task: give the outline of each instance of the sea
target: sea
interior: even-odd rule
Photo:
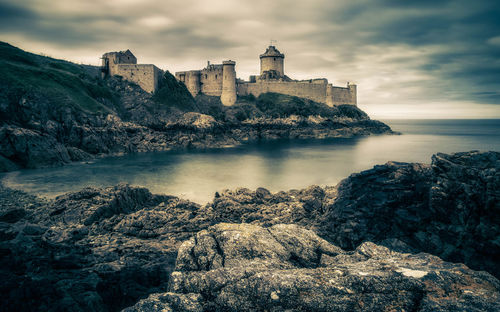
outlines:
[[[450,153],[475,150],[484,151],[500,151],[500,119],[448,120],[398,120],[382,120],[401,135],[387,135],[321,140],[285,140],[254,143],[231,148],[147,153],[101,158],[89,162],[75,163],[61,167],[44,169],[23,170],[1,174],[0,181],[6,186],[44,197],[53,198],[66,192],[77,191],[85,187],[102,187],[115,185],[122,182],[148,188],[152,193],[174,195],[202,204],[212,201],[215,192],[242,187],[253,189],[263,187],[273,192],[282,190],[301,189],[313,185],[336,185],[351,174],[369,169],[378,164],[383,164],[389,161],[430,163],[432,155],[439,152]]]

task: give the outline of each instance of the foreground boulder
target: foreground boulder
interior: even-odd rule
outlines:
[[[484,272],[475,272],[460,264],[447,263],[429,254],[405,254],[391,251],[387,248],[367,242],[362,244],[354,252],[346,252],[318,237],[314,232],[295,225],[275,225],[269,228],[245,224],[228,224],[222,223],[202,231],[183,244],[179,250],[175,270],[172,274],[169,293],[154,294],[123,311],[337,311],[492,311],[500,309],[500,283],[493,276]]]

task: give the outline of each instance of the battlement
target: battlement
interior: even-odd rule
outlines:
[[[285,57],[284,54],[280,53],[280,52],[275,46],[271,45],[266,49],[266,51],[258,57],[262,58],[260,59],[267,57],[276,57],[283,58]]]
[[[339,87],[331,85],[326,78],[320,78],[304,80],[294,80],[285,75],[284,68],[284,56],[275,46],[271,45],[259,56],[261,64],[261,70],[260,75],[254,75],[250,76],[249,81],[236,80],[235,68],[236,62],[229,60],[223,61],[222,64],[211,64],[207,61],[207,65],[204,69],[179,72],[175,73],[176,78],[184,83],[193,96],[201,93],[214,96],[220,96],[224,105],[232,105],[235,101],[236,95],[242,96],[251,94],[255,96],[268,92],[274,92],[296,96],[312,100],[332,106],[335,105],[346,104],[357,105],[357,89],[356,85],[348,83],[346,87]]]

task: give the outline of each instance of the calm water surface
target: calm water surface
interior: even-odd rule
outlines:
[[[307,187],[312,184],[325,185],[336,185],[339,181],[352,173],[361,171],[391,160],[409,162],[420,162],[429,163],[431,155],[437,152],[444,152],[448,153],[473,150],[493,150],[500,151],[500,120],[386,120],[393,130],[402,132],[403,135],[389,135],[347,139],[292,141],[253,144],[235,148],[199,151],[149,153],[99,159],[91,163],[72,164],[64,167],[47,169],[25,170],[3,174],[0,178],[5,185],[43,196],[52,197],[70,191],[75,191],[87,186],[108,186],[123,182],[147,187],[154,193],[162,193],[180,196],[201,203],[211,201],[215,191],[240,187],[256,188],[261,186],[273,191]]]

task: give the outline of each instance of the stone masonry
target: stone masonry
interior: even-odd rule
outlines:
[[[229,60],[217,65],[208,63],[207,67],[201,70],[197,70],[178,72],[175,75],[178,80],[184,82],[193,96],[195,96],[200,93],[213,96],[220,96],[221,100],[224,105],[231,105],[235,103],[229,95],[235,93],[240,96],[251,95],[258,96],[263,93],[272,92],[290,95],[308,99],[331,106],[344,104],[357,105],[357,85],[348,83],[346,87],[333,86],[327,79],[293,80],[284,74],[284,55],[276,47],[271,45],[266,50],[260,57],[261,68],[259,76],[250,76],[249,81],[243,81],[236,78],[234,66],[227,66],[226,62],[235,63]],[[225,81],[225,87],[222,86]]]
[[[137,64],[137,60],[130,50],[105,53],[102,57],[102,65],[101,69],[104,76],[120,76],[127,80],[135,83],[147,92],[154,93],[158,88],[158,83],[162,73],[160,69],[154,65],[150,64]]]

